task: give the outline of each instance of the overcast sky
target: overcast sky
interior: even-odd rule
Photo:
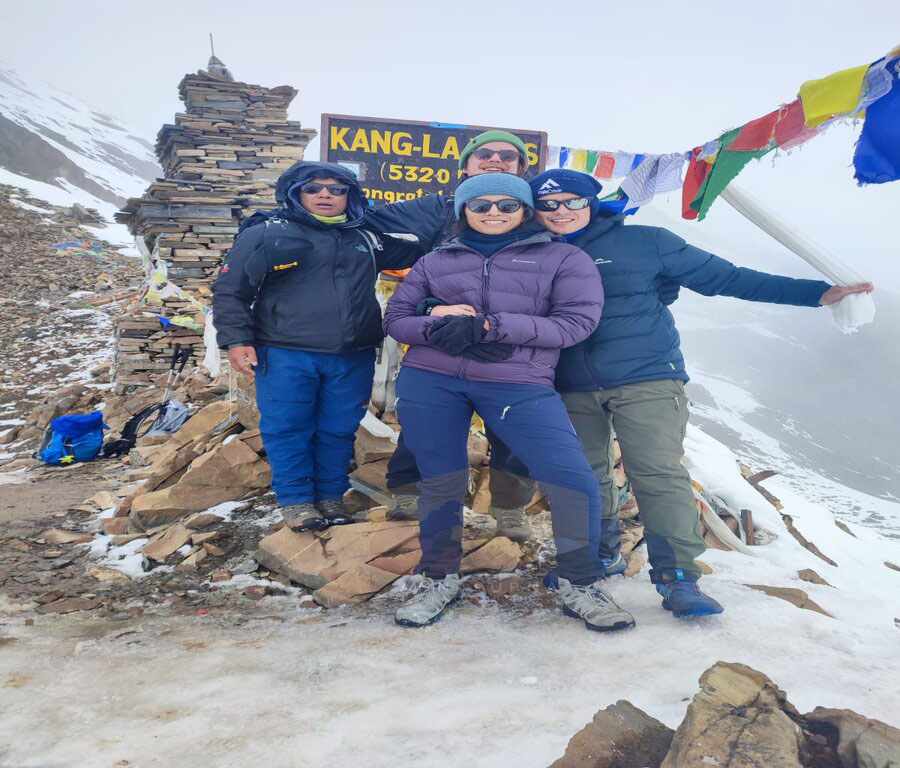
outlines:
[[[119,117],[148,139],[181,108],[176,86],[184,73],[206,66],[209,31],[215,34],[216,52],[238,79],[270,86],[287,83],[299,89],[290,117],[317,129],[322,112],[493,125],[548,131],[552,144],[641,152],[684,151],[793,99],[801,82],[876,59],[900,42],[900,4],[896,0],[712,2],[524,2],[455,0],[451,3],[341,0],[249,3],[228,0],[128,1],[0,0],[0,60],[26,79],[43,79]],[[852,179],[852,153],[858,127],[836,126],[800,151],[748,167],[738,182],[839,256],[885,286],[900,291],[900,182],[860,189]],[[705,223],[686,225],[729,236],[736,219],[720,200]]]

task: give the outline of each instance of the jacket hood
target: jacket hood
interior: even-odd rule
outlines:
[[[326,226],[317,221],[300,203],[296,191],[291,192],[292,188],[317,178],[331,177],[349,186],[347,212],[347,223],[339,226],[350,227],[359,225],[362,221],[368,205],[357,178],[350,170],[339,164],[321,162],[299,161],[292,166],[279,177],[276,188],[276,199],[283,212],[290,217],[316,226]]]

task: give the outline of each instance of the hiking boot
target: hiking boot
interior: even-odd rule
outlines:
[[[354,521],[352,517],[346,509],[341,499],[327,499],[318,501],[315,505],[318,510],[327,521],[328,525],[341,525],[353,523]]]
[[[319,511],[313,503],[309,502],[302,503],[285,506],[280,509],[285,525],[295,531],[314,530],[322,530],[328,527],[329,523]]]
[[[606,577],[623,574],[627,568],[627,561],[622,557],[621,553],[617,553],[615,557],[611,559],[601,558],[601,561],[604,567]]]
[[[531,537],[531,533],[524,507],[505,509],[497,507],[491,507],[491,513],[496,521],[496,536],[503,536],[520,543],[525,542]]]
[[[660,573],[651,572],[651,577],[659,593],[663,598],[663,608],[672,612],[675,617],[687,618],[721,614],[724,610],[723,606],[714,599],[701,591],[697,585],[698,575],[687,573],[680,568]]]
[[[425,577],[421,590],[410,599],[395,612],[395,622],[401,626],[414,627],[423,627],[431,624],[439,619],[447,607],[459,597],[460,591],[460,578],[458,574],[450,574],[441,579],[433,579]]]
[[[419,496],[414,494],[395,494],[393,498],[394,502],[394,506],[388,512],[387,519],[392,521],[407,520],[413,521],[418,520],[417,512]]]
[[[557,590],[564,613],[569,616],[582,619],[587,629],[595,631],[613,631],[634,627],[635,623],[633,616],[618,605],[609,593],[600,586],[600,580],[586,586],[576,585],[559,576]]]

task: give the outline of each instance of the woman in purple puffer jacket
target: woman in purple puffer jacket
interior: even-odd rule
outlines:
[[[533,199],[529,185],[517,176],[493,172],[466,179],[455,191],[455,208],[462,234],[420,259],[388,305],[384,321],[385,333],[410,346],[397,382],[398,412],[406,443],[415,456],[422,477],[418,512],[421,528],[423,589],[397,610],[397,623],[416,627],[433,623],[459,594],[463,503],[468,481],[467,439],[473,411],[526,465],[550,501],[557,552],[557,570],[545,582],[558,593],[565,614],[582,619],[590,630],[612,630],[634,625],[631,615],[620,609],[598,583],[605,571],[598,557],[602,504],[598,486],[553,381],[560,350],[587,338],[599,322],[603,294],[601,280],[593,261],[579,248],[553,240],[549,234],[520,226],[532,217]],[[453,307],[453,316],[432,317],[420,315],[421,304],[431,300]]]

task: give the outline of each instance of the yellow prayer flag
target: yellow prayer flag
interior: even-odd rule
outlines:
[[[835,116],[850,113],[855,110],[860,100],[864,80],[869,64],[856,67],[838,72],[824,78],[805,82],[800,86],[799,95],[803,106],[806,127],[814,128]]]
[[[574,170],[581,171],[587,171],[587,155],[588,153],[586,149],[573,149],[571,151],[569,167]]]

